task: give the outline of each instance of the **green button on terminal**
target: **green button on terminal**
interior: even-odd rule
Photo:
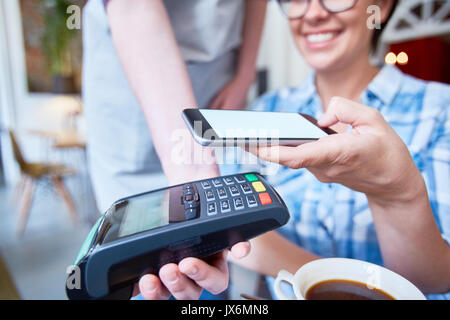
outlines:
[[[246,179],[250,182],[258,181],[258,177],[254,174],[245,174]]]

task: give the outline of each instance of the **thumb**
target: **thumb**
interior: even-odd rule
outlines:
[[[374,124],[374,119],[376,122],[376,118],[380,116],[379,112],[375,108],[369,107],[345,98],[339,97],[333,97],[330,101],[326,113],[319,119],[318,124],[323,127],[327,127],[335,124],[339,122],[351,125],[354,127],[359,125]]]

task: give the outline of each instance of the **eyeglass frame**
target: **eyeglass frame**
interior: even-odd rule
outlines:
[[[285,12],[282,7],[282,1],[284,0],[276,0],[280,8],[280,9],[288,20],[296,20],[301,19],[305,16],[308,11],[312,1],[315,1],[313,0],[304,0],[307,1],[307,5],[305,11],[301,16],[295,17],[289,17],[288,13]],[[357,4],[358,0],[353,0],[353,4],[349,7],[344,9],[338,10],[331,10],[327,8],[324,4],[324,0],[318,0],[321,7],[325,10],[330,13],[338,13],[346,11],[351,9]],[[291,1],[289,2],[295,2],[295,0]]]

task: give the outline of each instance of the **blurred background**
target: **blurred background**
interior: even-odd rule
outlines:
[[[82,48],[81,29],[70,30],[64,27],[69,16],[66,9],[71,5],[75,5],[82,10],[86,0],[0,0],[0,257],[0,299],[65,299],[66,268],[72,263],[88,231],[99,215],[92,192],[85,152],[87,134],[80,95],[82,64]],[[374,62],[396,64],[402,71],[423,79],[450,83],[450,0],[402,0],[383,35],[381,48],[374,57]],[[275,1],[269,1],[262,42],[258,59],[258,77],[249,94],[249,102],[266,91],[285,86],[298,86],[310,71],[294,47],[287,24]],[[232,270],[242,277],[241,286],[231,297],[238,298],[240,292],[254,294],[258,286],[255,275],[242,276],[242,271]]]

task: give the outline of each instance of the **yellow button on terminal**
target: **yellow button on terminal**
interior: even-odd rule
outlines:
[[[256,192],[261,192],[266,191],[266,189],[262,182],[260,181],[255,181],[257,182],[252,182],[252,185]]]

